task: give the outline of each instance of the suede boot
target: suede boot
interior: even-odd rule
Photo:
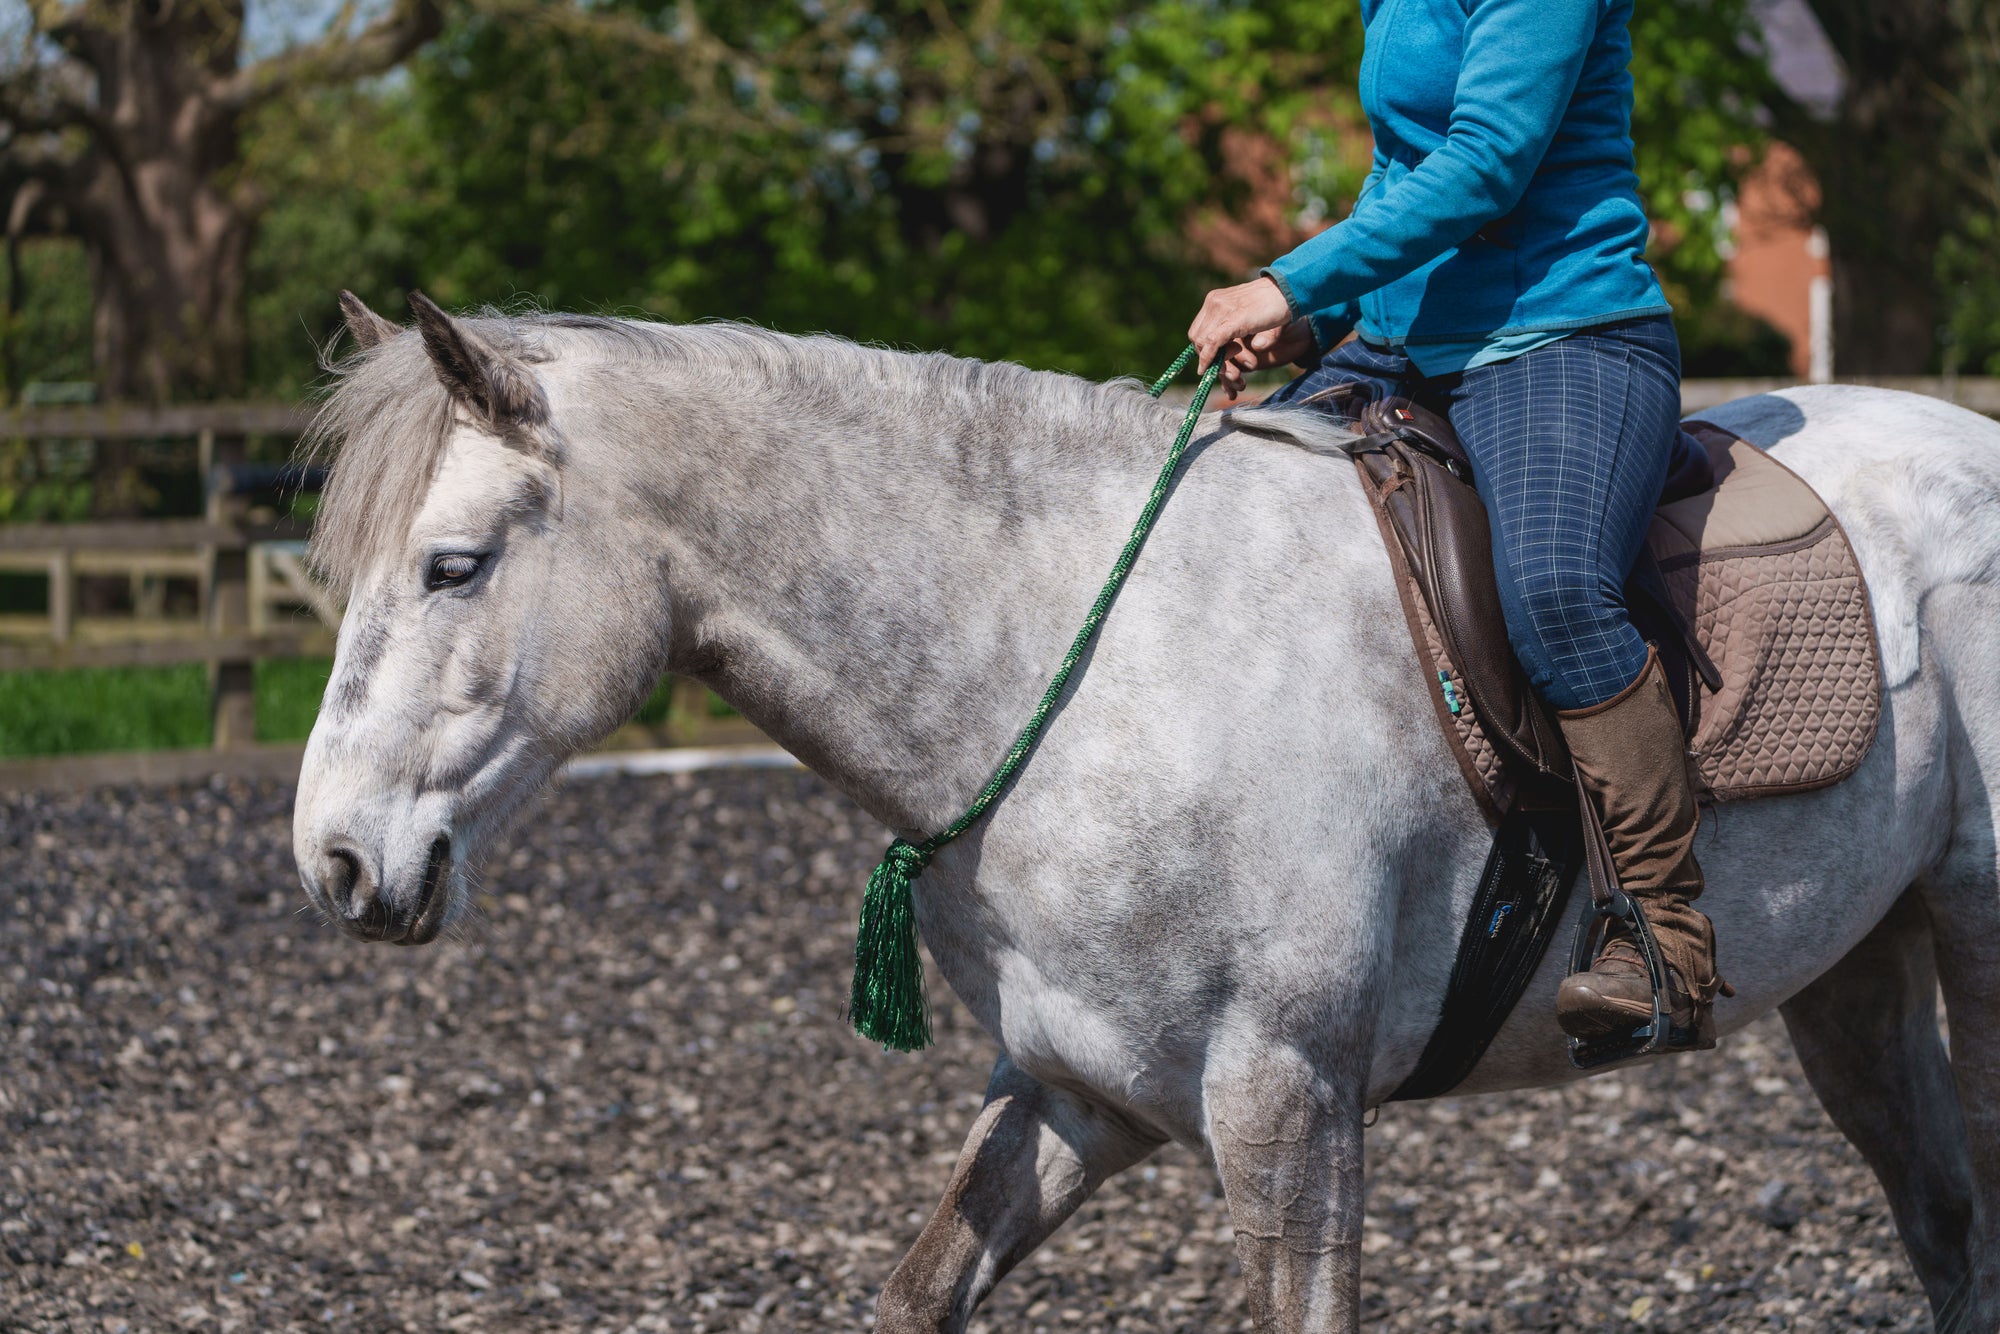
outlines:
[[[1691,905],[1705,885],[1693,849],[1700,813],[1687,766],[1684,735],[1657,656],[1650,654],[1643,672],[1625,691],[1601,705],[1557,714],[1583,788],[1597,809],[1621,888],[1640,905],[1668,972],[1667,1002],[1673,1024],[1697,1032],[1699,1048],[1715,1045],[1711,1012],[1715,995],[1727,989],[1717,973],[1715,939],[1710,919]],[[1628,1030],[1651,1019],[1652,989],[1644,961],[1634,942],[1614,933],[1587,972],[1572,975],[1560,985],[1556,1015],[1566,1033],[1586,1040]]]

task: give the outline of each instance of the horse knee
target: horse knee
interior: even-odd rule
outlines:
[[[913,1246],[890,1277],[878,1300],[877,1329],[902,1334],[963,1330],[973,1310],[997,1280],[1060,1225],[1105,1178],[1144,1157],[1163,1141],[1112,1113],[1035,1080],[1002,1055],[996,1063],[986,1104],[970,1131],[942,1201]]]

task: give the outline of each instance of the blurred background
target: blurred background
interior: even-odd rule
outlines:
[[[1350,0],[672,0],[0,0],[0,188],[8,208],[0,332],[0,756],[287,741],[309,728],[337,610],[298,559],[316,478],[284,470],[347,286],[393,317],[417,286],[448,306],[521,303],[677,320],[723,317],[1104,376],[1152,372],[1172,354],[1205,289],[1243,276],[1346,213],[1371,148],[1354,89],[1363,29]],[[1656,264],[1675,304],[1690,377],[1890,378],[1987,407],[2000,354],[2000,9],[1986,0],[1683,0],[1642,4],[1633,22],[1636,142]],[[721,724],[710,704],[664,687],[641,719],[658,742]]]

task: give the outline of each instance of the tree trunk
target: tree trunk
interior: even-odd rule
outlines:
[[[1796,106],[1783,107],[1775,131],[1804,156],[1822,187],[1818,219],[1827,231],[1834,273],[1835,371],[1847,374],[1901,374],[1928,371],[1935,363],[1940,317],[1935,274],[1937,248],[1957,217],[1961,186],[1938,161],[1947,112],[1937,89],[1955,87],[1961,52],[1959,30],[1946,0],[1810,0],[1811,7],[1845,65],[1848,85],[1833,119],[1821,119]]]
[[[254,209],[221,196],[212,182],[195,179],[172,161],[156,164],[144,194],[126,189],[119,170],[105,165],[89,195],[94,288],[93,341],[102,394],[108,399],[164,401],[237,396],[243,393],[245,376],[245,294],[248,258],[258,219]]]
[[[242,21],[242,0],[133,6],[78,35],[97,73],[99,108],[107,131],[93,152],[76,164],[67,194],[74,224],[93,251],[94,345],[102,392],[109,399],[162,400],[240,395],[245,378],[245,293],[248,256],[262,204],[255,191],[233,177],[240,151],[239,110],[215,91],[236,68]]]
[[[1935,369],[1941,315],[1933,259],[1940,237],[1935,233],[1924,239],[1921,260],[1906,259],[1901,264],[1843,253],[1840,239],[1832,239],[1834,366],[1840,375],[1920,375]],[[1917,247],[1913,244],[1902,251],[1906,255]]]

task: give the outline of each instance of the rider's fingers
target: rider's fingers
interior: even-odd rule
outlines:
[[[1189,330],[1189,340],[1196,348],[1199,360],[1198,369],[1204,371],[1219,358],[1231,352],[1233,342],[1249,330],[1241,329],[1242,313],[1230,296],[1231,289],[1218,289],[1209,294]]]
[[[1221,340],[1213,337],[1205,321],[1199,319],[1189,329],[1189,341],[1197,350],[1197,371],[1206,371],[1220,349]]]

